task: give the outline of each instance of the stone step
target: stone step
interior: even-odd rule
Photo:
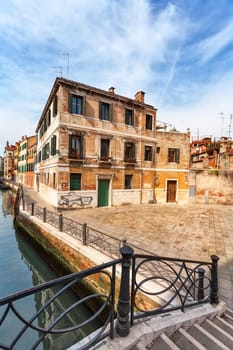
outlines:
[[[207,320],[201,325],[206,331],[207,331],[214,336],[220,341],[231,349],[233,349],[233,336],[230,334],[220,326],[216,324],[215,319],[213,320],[215,321]]]
[[[205,350],[206,348],[196,339],[184,329],[182,328],[181,328],[176,331],[176,332],[172,334],[171,339],[173,342],[179,346],[181,350]]]
[[[156,338],[152,346],[151,348],[150,346],[150,350],[181,350],[179,346],[174,343],[165,333],[161,333],[159,337]]]

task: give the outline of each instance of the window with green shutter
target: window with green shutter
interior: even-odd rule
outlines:
[[[99,105],[99,119],[102,120],[106,120],[111,121],[112,119],[112,105],[108,103],[104,102],[100,102]]]
[[[168,162],[179,163],[180,159],[180,150],[176,148],[168,148]]]
[[[85,114],[85,96],[84,96],[69,94],[69,104],[68,109],[69,113],[83,115]]]
[[[81,174],[79,173],[70,173],[70,190],[81,190]]]

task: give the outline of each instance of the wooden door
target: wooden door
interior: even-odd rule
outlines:
[[[108,206],[109,202],[109,180],[99,180],[98,183],[98,207]]]
[[[177,181],[175,180],[168,180],[167,183],[167,202],[176,202],[176,197],[177,185]]]

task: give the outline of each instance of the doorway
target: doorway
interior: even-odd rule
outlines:
[[[108,206],[109,204],[109,180],[103,179],[99,179],[98,182],[98,207]]]
[[[168,180],[167,183],[167,202],[176,202],[177,186],[177,180]]]

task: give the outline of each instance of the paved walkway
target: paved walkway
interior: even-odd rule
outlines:
[[[220,298],[225,301],[230,308],[233,309],[233,206],[213,205],[201,205],[149,204],[140,206],[132,205],[106,208],[95,208],[62,210],[63,215],[81,223],[85,222],[90,226],[120,239],[127,238],[128,244],[132,244],[148,250],[156,254],[164,256],[194,259],[209,261],[210,255],[214,254],[219,256],[219,274]],[[48,204],[40,198],[39,194],[31,190],[28,190],[29,195],[40,204],[48,207]]]

